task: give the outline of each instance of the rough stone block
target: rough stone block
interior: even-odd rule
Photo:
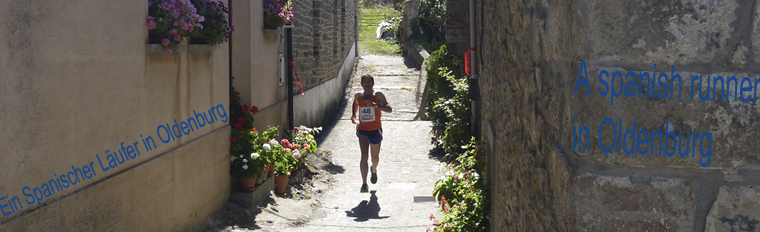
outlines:
[[[694,192],[689,182],[678,178],[639,176],[640,175],[617,177],[585,173],[575,178],[575,185],[573,190],[576,215],[576,228],[581,231],[692,231],[695,207],[694,202]]]
[[[755,232],[760,231],[760,189],[753,186],[731,187],[722,186],[716,200],[709,213],[706,222],[706,231],[751,231]]]
[[[702,73],[679,71],[677,64],[674,73],[680,75],[682,79],[681,87],[675,81],[673,99],[668,96],[664,99],[646,97],[648,88],[641,87],[641,97],[637,96],[626,97],[622,94],[612,100],[610,92],[601,97],[599,91],[608,89],[597,79],[602,69],[608,71],[611,77],[614,71],[620,71],[625,75],[629,70],[618,68],[606,68],[589,65],[587,60],[591,96],[587,94],[585,85],[578,86],[578,94],[573,94],[578,78],[577,73],[571,77],[572,86],[565,88],[572,96],[575,105],[571,117],[574,127],[588,126],[590,136],[589,151],[586,153],[586,133],[584,132],[582,142],[583,151],[575,154],[613,165],[623,165],[635,167],[698,168],[723,169],[727,172],[750,165],[760,164],[760,160],[756,151],[760,150],[760,144],[755,143],[752,132],[760,129],[759,107],[751,102],[745,104],[737,97],[735,85],[747,76],[754,84],[754,77],[746,73]],[[599,144],[600,126],[605,118],[610,118],[615,122],[617,130],[622,119],[622,135],[625,136],[625,131],[632,129],[635,119],[637,136],[642,129],[647,131],[648,144],[640,145],[642,150],[648,149],[645,156],[636,152],[628,156],[622,148],[618,154],[621,134],[613,134],[611,124],[607,123],[601,136],[603,146],[611,147],[615,138],[615,145],[611,153],[604,153]],[[722,86],[715,91],[715,100],[703,101],[699,99],[700,89],[703,96],[708,94],[712,97],[714,89],[714,76],[722,76],[725,85],[727,77],[735,76],[737,81],[731,81],[727,91],[727,102],[721,96]],[[665,134],[672,131],[677,138],[683,132],[679,139],[680,147],[676,147],[672,136],[662,142],[662,155],[660,155],[660,136],[655,136],[655,146],[651,142],[653,130]],[[671,77],[670,66],[662,67],[658,65],[656,70],[632,70],[637,74],[647,71],[650,75],[664,73]],[[708,138],[700,136],[695,142],[693,133],[690,137],[688,145],[684,139],[690,132],[711,133],[711,148]],[[692,75],[701,75],[704,82],[701,87],[698,80],[692,90]],[[699,145],[706,151],[711,150],[707,167],[703,167],[700,163],[707,164],[707,157],[702,156]],[[630,134],[625,141],[625,149],[631,149],[634,144]],[[632,92],[639,94],[635,87],[629,86],[622,92]],[[612,90],[621,91],[619,76]],[[679,149],[672,157],[666,155],[666,151],[673,151]],[[707,77],[712,77],[709,92],[707,88]],[[566,136],[572,147],[573,134]],[[681,157],[680,153],[688,150],[688,154]],[[677,98],[681,88],[681,100]],[[610,78],[605,77],[606,82],[610,83]],[[754,91],[744,93],[746,97]],[[630,77],[622,82],[629,83]],[[694,99],[690,98],[694,90]],[[655,90],[663,90],[659,86]],[[656,150],[652,154],[652,146]],[[721,86],[721,80],[716,83]]]
[[[729,44],[734,29],[732,25],[736,20],[735,10],[740,7],[735,0],[705,1],[688,0],[670,1],[617,1],[597,0],[595,1],[578,1],[578,11],[576,15],[580,24],[578,31],[587,36],[584,50],[591,53],[590,56],[599,56],[603,59],[639,63],[654,63],[685,64],[695,62],[710,62],[718,56],[729,54],[736,44]]]

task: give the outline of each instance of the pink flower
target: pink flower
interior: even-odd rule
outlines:
[[[172,13],[172,17],[176,18],[179,17],[179,13],[180,14],[178,10],[177,12],[176,8]]]
[[[166,39],[163,39],[162,43],[164,46],[168,46],[172,43],[171,42],[170,40],[165,38]]]
[[[297,159],[299,159],[301,157],[300,153],[297,149],[293,151],[293,156]]]
[[[171,35],[176,35],[177,34],[177,30],[175,29],[171,29],[170,32]]]
[[[172,52],[172,50],[168,49],[165,51],[165,54],[171,54]]]
[[[145,17],[147,18],[145,19],[151,20],[155,19],[155,18],[149,15]]]
[[[148,20],[147,26],[149,30],[151,30],[155,29],[156,25],[155,21],[151,20],[149,22]]]
[[[182,38],[178,35],[175,35],[174,40],[176,41],[178,41]]]

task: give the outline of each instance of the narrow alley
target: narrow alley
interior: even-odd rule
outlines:
[[[432,148],[430,141],[430,121],[411,121],[416,114],[418,106],[415,100],[419,79],[419,71],[404,63],[404,58],[398,56],[364,55],[360,62],[359,69],[352,79],[350,95],[361,90],[358,77],[365,73],[371,73],[375,78],[375,90],[383,92],[394,109],[393,113],[383,115],[383,139],[378,168],[378,183],[370,186],[371,194],[360,193],[361,179],[359,167],[360,153],[354,125],[351,121],[351,108],[348,104],[341,118],[330,131],[320,148],[332,150],[332,163],[345,168],[344,172],[335,174],[335,182],[320,201],[327,216],[307,222],[303,227],[290,229],[287,231],[424,231],[426,227],[432,226],[430,215],[440,216],[437,206],[431,195],[435,182],[444,173],[440,162],[429,153]]]

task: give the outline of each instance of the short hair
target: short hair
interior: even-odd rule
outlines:
[[[365,77],[368,77],[372,83],[374,83],[374,79],[372,75],[368,74],[365,74],[361,76],[360,83],[364,80]]]

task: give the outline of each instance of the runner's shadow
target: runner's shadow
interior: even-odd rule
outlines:
[[[370,219],[382,219],[389,218],[389,216],[379,216],[379,212],[381,209],[378,202],[378,197],[375,195],[376,191],[371,191],[371,196],[369,202],[365,200],[359,203],[360,204],[349,211],[345,211],[348,217],[355,217],[354,221],[364,222]]]

